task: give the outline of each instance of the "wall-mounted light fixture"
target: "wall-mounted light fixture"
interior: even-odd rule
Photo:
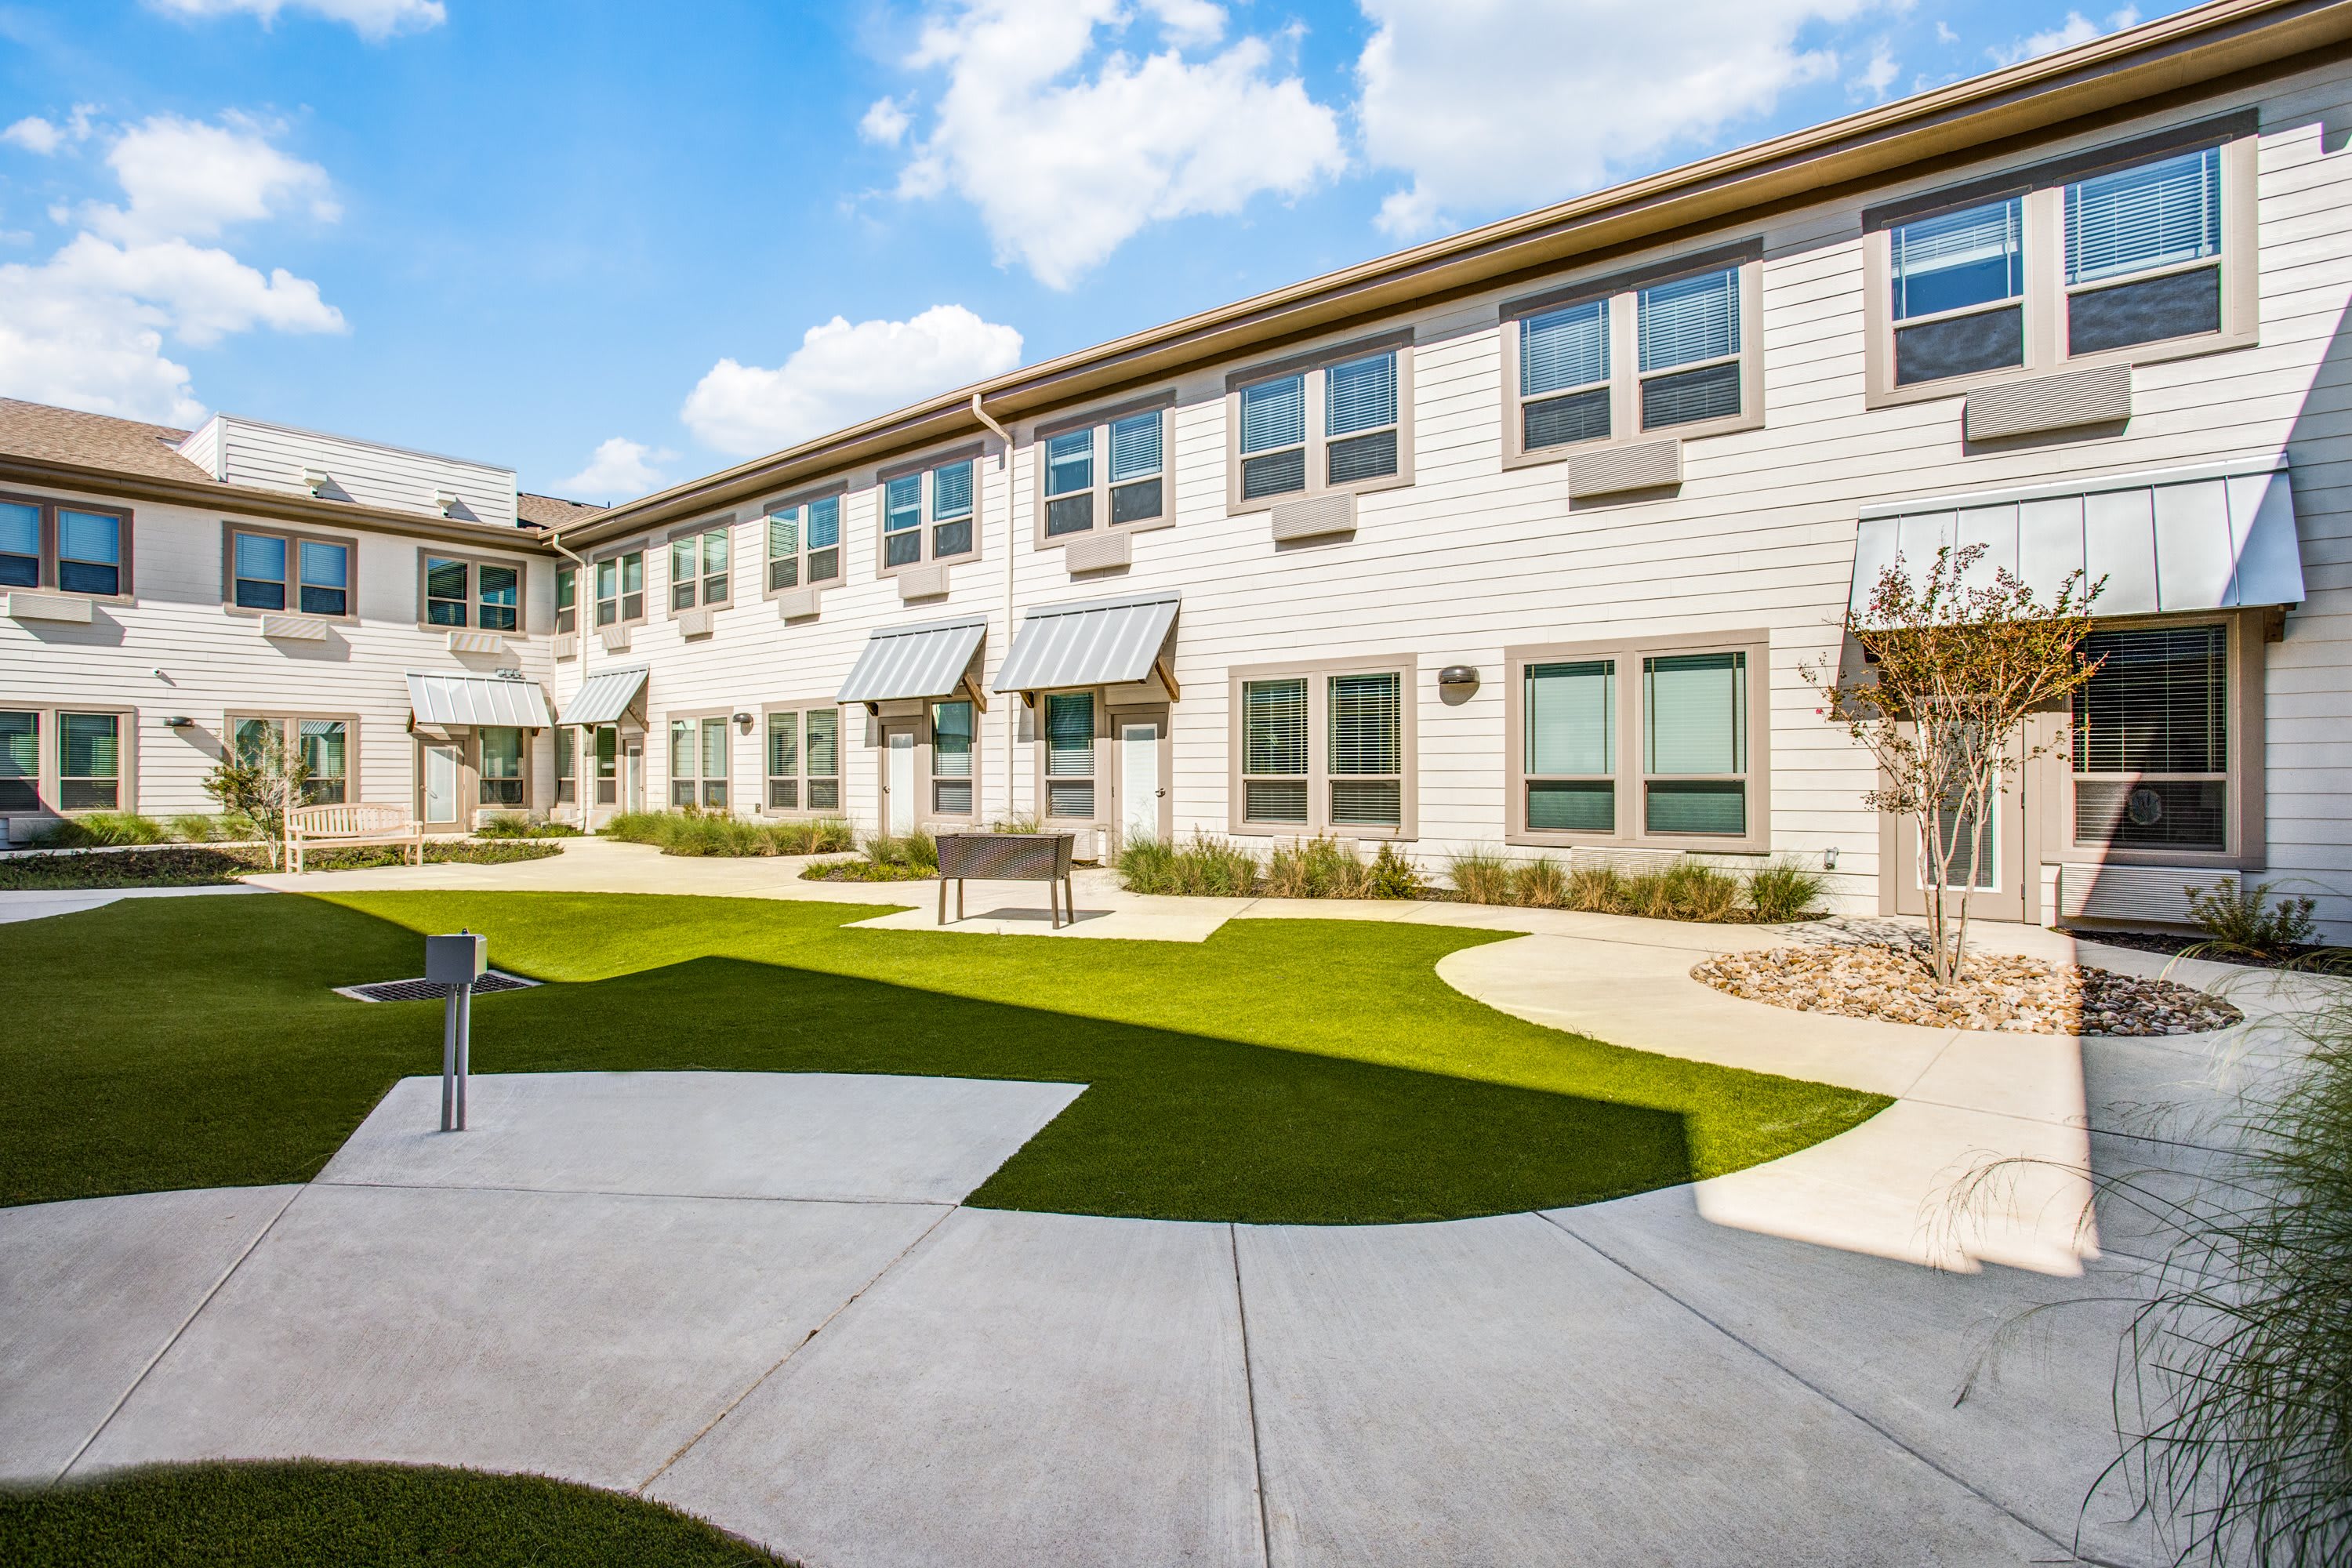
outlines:
[[[1475,667],[1465,664],[1444,666],[1438,674],[1437,682],[1441,699],[1451,704],[1465,701],[1478,689],[1481,676]]]
[[[1823,854],[1823,865],[1825,869],[1834,869],[1837,866],[1839,851],[1834,846],[1824,849]]]
[[[747,735],[751,732],[754,723],[754,716],[749,712],[738,711],[731,717],[740,731]]]
[[[319,496],[333,484],[331,475],[322,470],[305,468],[302,477],[305,487],[313,496]]]
[[[164,717],[162,721],[167,728],[179,729],[193,726],[194,721],[191,717],[184,715],[173,715]]]

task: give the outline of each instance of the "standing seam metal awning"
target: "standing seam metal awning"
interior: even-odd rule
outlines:
[[[2305,595],[2287,460],[2281,458],[2079,480],[2059,485],[1924,500],[1863,508],[1850,595],[1852,611],[1864,611],[1885,568],[1900,559],[1916,582],[1924,577],[1942,546],[1987,545],[1969,582],[1990,583],[1995,567],[2006,567],[2049,602],[2070,572],[2082,571],[2086,584],[2106,578],[2092,609],[2106,616],[2301,604]]]
[[[415,721],[433,725],[499,726],[539,729],[551,728],[553,722],[542,689],[535,682],[495,677],[412,672],[405,674]]]
[[[635,666],[601,671],[583,683],[564,709],[560,722],[566,726],[592,726],[614,723],[626,713],[647,681],[649,666]]]
[[[1165,647],[1180,606],[1180,595],[1172,590],[1042,607],[1027,611],[993,687],[997,691],[1027,691],[1139,681],[1151,673]]]
[[[875,702],[902,699],[943,697],[954,692],[966,677],[986,632],[986,617],[975,616],[909,626],[875,630],[837,694],[838,702]]]

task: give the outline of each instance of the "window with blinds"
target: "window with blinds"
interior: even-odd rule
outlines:
[[[829,707],[807,711],[804,716],[806,805],[809,810],[835,811],[840,807],[839,759],[839,710]]]
[[[0,710],[0,811],[30,812],[39,809],[40,741],[41,713],[37,710]]]
[[[1328,679],[1329,822],[1336,826],[1399,826],[1402,823],[1402,725],[1401,674],[1391,672],[1333,675]]]
[[[2229,847],[2228,628],[2210,626],[2099,630],[2084,639],[2080,653],[2099,667],[2074,699],[2072,744],[2076,843],[2121,848],[2223,851]]]
[[[674,612],[724,604],[729,598],[730,537],[729,529],[722,527],[672,540],[670,551],[671,596]]]
[[[1527,450],[1606,438],[1611,433],[1609,300],[1601,299],[1522,320],[1519,323],[1522,442]]]
[[[973,809],[974,770],[973,760],[976,721],[975,705],[969,700],[932,703],[931,710],[932,809],[937,816],[971,816]]]
[[[773,711],[767,715],[766,737],[767,805],[771,811],[794,811],[802,808],[801,780],[801,714],[793,711]]]
[[[974,544],[974,465],[970,459],[937,468],[931,472],[932,553],[936,560],[970,553]]]
[[[0,500],[0,588],[35,588],[40,584],[42,556],[42,507],[31,503]]]
[[[1397,360],[1393,351],[1334,364],[1325,371],[1326,447],[1327,483],[1336,486],[1397,474],[1399,457]]]
[[[840,497],[835,496],[771,510],[767,518],[768,590],[772,593],[834,581],[840,577]]]
[[[1735,416],[1741,412],[1739,268],[1734,267],[1657,284],[1640,290],[1637,297],[1642,423],[1646,431]]]
[[[1247,822],[1302,826],[1309,821],[1307,682],[1303,677],[1243,682],[1243,764],[1244,817]]]
[[[671,802],[677,808],[695,807],[723,812],[729,808],[730,748],[729,720],[722,715],[705,718],[674,720],[671,724],[669,752]]]
[[[344,804],[348,790],[348,731],[346,721],[339,719],[297,719],[296,725],[298,754],[309,770],[303,787],[306,804]],[[512,732],[517,736],[518,753],[521,742],[520,731]],[[520,782],[520,758],[518,754],[516,778]]]
[[[1113,525],[1150,521],[1163,515],[1163,413],[1157,410],[1111,421],[1107,433],[1110,514]]]
[[[919,564],[923,557],[921,525],[922,475],[911,474],[892,478],[884,485],[883,545],[886,568]]]
[[[1050,537],[1088,531],[1094,526],[1094,431],[1091,427],[1051,437],[1045,444],[1045,533]]]
[[[1527,665],[1522,686],[1523,781],[1526,827],[1532,832],[1612,833],[1616,827],[1614,764],[1616,662],[1611,658]]]
[[[478,795],[481,805],[516,809],[527,805],[524,769],[526,744],[523,731],[514,727],[492,726],[478,730]]]
[[[1651,834],[1739,837],[1747,832],[1748,708],[1747,654],[1738,651],[1645,657],[1643,668],[1644,829]]]
[[[2211,148],[2103,174],[2070,184],[2064,190],[2068,347],[2077,354],[2221,330],[2221,174],[2220,148]]]
[[[643,551],[635,551],[598,561],[595,566],[595,621],[598,627],[635,623],[645,617],[645,574]]]
[[[1243,499],[1257,499],[1302,490],[1306,488],[1306,379],[1303,374],[1290,375],[1240,390],[1242,471],[1240,487]]]
[[[1046,811],[1048,817],[1090,821],[1096,816],[1095,694],[1083,692],[1047,693],[1044,698],[1045,742],[1045,761]]]
[[[1043,534],[1051,540],[1091,531],[1107,517],[1113,526],[1148,521],[1163,516],[1163,411],[1156,409],[1115,418],[1086,428],[1048,435],[1042,438]]]
[[[2022,199],[2015,198],[1931,216],[1894,227],[1889,236],[1894,321],[1900,323],[1894,335],[1895,384],[1905,385],[2024,364],[2023,296],[2025,286]]]
[[[1941,849],[1948,854],[1945,888],[1951,889],[1965,887],[1977,890],[1997,889],[1997,817],[1979,834],[1974,815],[1962,810],[1957,802],[1948,802],[1938,809],[1937,826]],[[1928,885],[1928,874],[1923,856],[1919,879],[1923,887]]]

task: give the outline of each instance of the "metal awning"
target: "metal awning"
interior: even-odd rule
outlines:
[[[993,687],[1000,691],[1029,691],[1141,681],[1161,665],[1180,605],[1180,595],[1172,590],[1034,608],[1026,613]]]
[[[593,726],[614,723],[631,709],[648,679],[648,666],[634,666],[604,670],[591,677],[572,698],[564,709],[560,722],[566,726]]]
[[[554,724],[542,689],[537,682],[497,677],[412,672],[405,674],[415,722],[436,726],[497,726],[543,729]]]
[[[1977,571],[1988,584],[1995,566],[2013,572],[2048,603],[2070,572],[2081,571],[2087,582],[2106,581],[2092,609],[2107,616],[2300,604],[2305,597],[2287,462],[2283,458],[2113,476],[2033,488],[1927,499],[1862,509],[1850,598],[1853,612],[1864,610],[1885,568],[1900,560],[1916,579],[1925,574],[1942,546],[1987,545]]]
[[[875,631],[837,693],[838,702],[877,702],[894,700],[945,697],[969,683],[986,629],[985,616],[973,616]]]

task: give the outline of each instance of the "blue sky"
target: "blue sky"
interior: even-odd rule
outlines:
[[[944,0],[931,6],[504,0],[0,0],[0,394],[176,424],[216,409],[514,465],[529,488],[608,500],[782,446],[938,390],[1474,224],[1983,70],[2182,6],[1846,0],[1684,0],[1668,34],[1646,0]]]

